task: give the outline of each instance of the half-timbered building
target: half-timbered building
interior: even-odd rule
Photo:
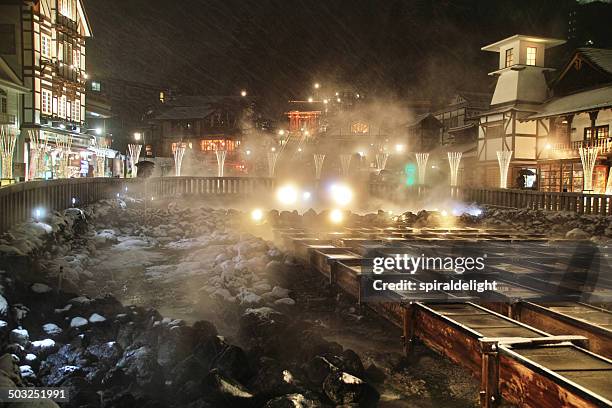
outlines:
[[[86,39],[91,36],[91,30],[82,0],[52,0],[20,1],[0,1],[0,24],[7,25],[13,28],[14,52],[2,56],[28,90],[22,97],[22,113],[21,138],[26,145],[25,152],[30,153],[29,144],[31,138],[52,146],[70,144],[78,168],[80,152],[86,152],[92,143],[92,137],[85,128],[85,84],[87,79],[86,68]],[[53,177],[54,156],[50,154],[46,162]]]

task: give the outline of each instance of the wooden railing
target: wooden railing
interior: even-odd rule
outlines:
[[[536,209],[550,211],[566,211],[581,214],[593,214],[607,216],[612,214],[612,195],[575,193],[563,192],[546,192],[529,190],[507,189],[463,189],[461,192],[461,198],[465,201],[511,208],[523,208]]]

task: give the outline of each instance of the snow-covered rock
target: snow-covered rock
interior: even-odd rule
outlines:
[[[59,326],[53,323],[48,323],[43,325],[43,330],[47,335],[52,336],[56,336],[60,335],[63,331]]]
[[[584,240],[589,239],[591,235],[582,230],[578,228],[574,228],[566,233],[566,238],[569,239]]]
[[[43,294],[48,293],[52,291],[51,287],[43,283],[34,283],[30,288],[33,292],[39,294]]]
[[[97,313],[93,313],[89,318],[89,322],[93,324],[102,323],[106,321],[106,318],[101,315]]]
[[[82,317],[75,317],[71,320],[70,325],[70,327],[74,328],[78,328],[86,326],[88,324],[88,320]]]
[[[288,298],[283,298],[279,299],[274,302],[275,305],[290,306],[291,306],[295,305],[296,301],[291,298],[287,297]]]
[[[0,316],[1,318],[5,318],[8,317],[8,303],[4,296],[0,295]]]
[[[10,333],[10,334],[9,338],[12,343],[16,343],[20,345],[25,347],[27,344],[29,340],[29,334],[27,330],[25,329],[21,329],[17,328],[19,329],[13,329]]]
[[[23,365],[19,367],[21,376],[24,378],[35,378],[36,376],[31,366],[27,365]]]

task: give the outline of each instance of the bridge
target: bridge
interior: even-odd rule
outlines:
[[[49,211],[58,211],[74,206],[86,205],[104,199],[116,198],[117,194],[129,191],[131,196],[164,198],[180,196],[203,197],[225,197],[246,196],[263,193],[272,194],[276,185],[276,180],[272,178],[256,177],[159,177],[150,179],[96,178],[62,179],[43,181],[33,181],[15,184],[0,188],[0,233],[8,231],[11,227],[32,217],[36,208],[43,208]],[[525,208],[552,211],[564,211],[605,216],[612,215],[612,196],[600,194],[545,192],[529,190],[507,189],[459,188],[452,189],[449,186],[448,195],[463,202],[511,208]],[[365,188],[370,196],[388,199],[399,202],[420,197],[426,198],[430,190],[426,187],[399,186],[392,183],[369,183]]]

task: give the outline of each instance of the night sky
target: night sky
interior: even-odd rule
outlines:
[[[496,54],[479,51],[482,46],[516,33],[566,38],[569,7],[576,2],[566,0],[516,1],[466,0],[452,1],[407,0],[198,0],[84,0],[95,36],[88,44],[88,68],[94,76],[111,76],[178,89],[187,94],[236,94],[245,87],[272,109],[279,108],[289,98],[306,98],[314,81],[337,88],[354,87],[371,95],[390,95],[413,98],[440,98],[458,89],[485,90],[492,84],[486,73],[496,68]]]

